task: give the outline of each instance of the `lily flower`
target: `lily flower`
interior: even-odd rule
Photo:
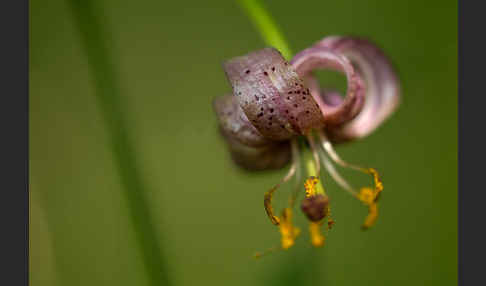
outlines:
[[[221,133],[227,142],[232,158],[236,164],[250,171],[256,171],[282,168],[290,162],[290,169],[281,181],[264,194],[264,208],[272,224],[277,225],[282,236],[280,249],[289,249],[301,231],[292,225],[292,211],[300,193],[301,158],[303,154],[307,177],[304,182],[305,197],[301,202],[301,209],[310,221],[309,230],[312,244],[317,247],[324,245],[325,237],[319,228],[326,223],[326,232],[333,226],[334,221],[331,217],[329,197],[324,188],[320,173],[322,165],[339,186],[368,207],[368,214],[361,228],[367,229],[374,224],[378,216],[378,200],[383,189],[383,184],[376,169],[354,165],[341,159],[333,145],[360,139],[375,131],[396,109],[400,101],[399,81],[391,64],[381,50],[367,40],[354,37],[331,36],[327,37],[295,55],[290,62],[286,61],[278,50],[270,47],[227,60],[223,65],[227,77],[233,89],[232,93],[214,99],[213,106],[218,118]],[[327,69],[342,73],[347,77],[347,94],[342,98],[338,92],[320,87],[312,72],[320,69]],[[276,215],[271,200],[280,186],[295,177],[298,184],[290,195],[288,207],[283,208],[280,216]],[[372,179],[372,185],[357,189],[349,184],[338,172],[334,164],[370,175]]]

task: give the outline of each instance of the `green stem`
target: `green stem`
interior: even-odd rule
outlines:
[[[170,285],[166,263],[163,257],[155,225],[146,196],[148,192],[140,171],[137,167],[138,163],[135,148],[130,139],[125,114],[125,105],[120,95],[120,90],[115,65],[111,58],[109,47],[110,34],[106,31],[101,21],[106,13],[100,5],[95,7],[95,0],[68,0],[75,22],[75,27],[79,32],[90,70],[92,74],[95,88],[95,96],[105,123],[109,144],[114,160],[114,164],[120,178],[122,195],[126,200],[129,211],[129,217],[133,226],[136,240],[151,285]]]
[[[240,5],[260,33],[265,42],[269,45],[279,50],[286,59],[291,59],[292,53],[283,35],[269,13],[268,14],[263,5],[257,0],[237,0]]]
[[[325,191],[323,187],[321,182],[321,178],[320,174],[317,173],[316,164],[311,152],[306,148],[304,152],[304,159],[307,172],[308,176],[313,176],[320,179],[316,186],[316,193],[319,194],[325,195]]]

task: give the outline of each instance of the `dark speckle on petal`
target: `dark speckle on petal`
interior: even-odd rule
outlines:
[[[316,129],[322,127],[324,122],[321,114],[314,111],[314,101],[310,96],[303,101],[302,96],[290,96],[305,89],[300,87],[303,82],[293,68],[286,62],[278,51],[271,47],[228,60],[224,64],[225,72],[234,90],[241,91],[242,95],[237,97],[243,110],[250,120],[257,120],[260,127],[257,128],[265,138],[278,141],[285,140],[297,135],[305,133],[312,128]],[[289,115],[300,116],[305,113],[305,110],[310,110],[312,116],[301,117],[298,123],[290,120]],[[272,126],[269,125],[269,117],[271,113],[271,117]],[[286,128],[280,128],[281,124]],[[244,104],[246,100],[249,104]]]

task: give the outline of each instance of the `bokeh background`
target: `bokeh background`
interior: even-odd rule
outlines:
[[[222,61],[265,46],[258,33],[234,1],[137,1],[95,0],[104,27],[110,37],[108,48],[116,70],[130,138],[134,144],[137,164],[147,188],[148,213],[155,224],[157,237],[172,285],[398,285],[457,285],[457,1],[350,1],[264,1],[295,52],[328,35],[357,35],[367,37],[382,47],[394,63],[402,81],[403,102],[398,111],[372,135],[360,141],[337,148],[344,159],[381,170],[385,187],[378,224],[366,233],[359,229],[367,209],[329,181],[326,185],[331,197],[336,224],[323,249],[312,249],[305,231],[292,250],[253,260],[252,253],[279,244],[279,232],[269,224],[262,206],[263,193],[283,175],[285,170],[250,175],[234,167],[219,135],[211,104],[212,99],[231,90],[221,67]],[[108,133],[94,93],[93,75],[69,3],[61,0],[31,0],[30,77],[30,285],[150,285],[130,218],[130,214],[110,148]],[[323,72],[319,75],[324,84],[344,89],[345,77]],[[344,172],[353,183],[368,182],[360,173]],[[291,188],[282,188],[277,204],[284,202]],[[300,214],[296,221],[305,229]]]

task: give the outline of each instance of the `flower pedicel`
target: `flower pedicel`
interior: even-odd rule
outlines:
[[[281,235],[281,246],[273,249],[289,249],[301,231],[292,225],[292,213],[300,188],[296,187],[289,199],[289,204],[277,216],[272,205],[272,199],[280,185],[295,177],[300,181],[300,157],[303,152],[308,176],[304,183],[305,197],[301,203],[301,209],[310,221],[309,229],[312,244],[317,247],[324,245],[325,238],[320,229],[325,223],[327,232],[335,223],[331,217],[330,200],[324,189],[320,175],[321,163],[337,184],[368,207],[368,214],[361,228],[367,229],[375,223],[378,215],[378,201],[383,185],[376,170],[354,165],[342,160],[334,150],[333,144],[350,141],[364,137],[376,129],[398,106],[400,97],[399,82],[393,68],[381,50],[366,40],[358,38],[331,36],[324,39],[299,53],[288,63],[275,48],[267,48],[225,61],[223,67],[233,89],[233,94],[216,98],[213,103],[219,121],[221,133],[227,142],[233,159],[239,166],[252,171],[281,168],[290,161],[290,169],[283,179],[264,194],[264,207],[271,222],[279,228]],[[313,74],[316,69],[328,69],[344,73],[347,79],[347,91],[344,99],[335,91],[321,89]],[[335,164],[371,175],[374,187],[364,187],[358,190],[351,186],[335,169]]]

